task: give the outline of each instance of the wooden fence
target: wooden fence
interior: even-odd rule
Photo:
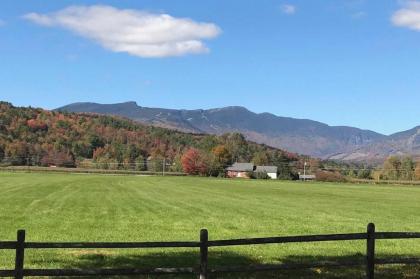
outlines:
[[[295,269],[362,266],[366,266],[366,278],[373,279],[375,274],[375,264],[420,264],[420,258],[380,259],[375,259],[375,241],[385,239],[411,239],[420,238],[420,232],[375,232],[375,225],[371,223],[367,225],[367,232],[361,233],[317,235],[293,236],[258,238],[215,240],[208,240],[208,232],[205,228],[200,231],[200,241],[168,242],[25,242],[25,230],[17,231],[17,241],[0,241],[0,249],[15,249],[15,268],[11,270],[0,270],[0,277],[13,277],[19,279],[28,276],[93,276],[171,274],[195,274],[201,279],[208,279],[208,274],[217,273],[250,272],[269,271]],[[24,268],[25,249],[76,249],[102,248],[110,249],[133,248],[195,248],[200,250],[200,265],[196,267],[168,268],[144,268],[102,269],[28,269]],[[209,268],[208,263],[208,248],[215,247],[268,244],[337,241],[349,241],[351,240],[366,240],[366,254],[365,261],[328,262],[305,264],[267,264],[243,266],[232,266]]]

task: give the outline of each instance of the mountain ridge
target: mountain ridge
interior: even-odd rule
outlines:
[[[73,103],[59,108],[56,110],[74,112],[85,112],[123,116],[143,123],[186,132],[194,133],[221,134],[229,132],[239,132],[245,135],[247,139],[260,143],[302,154],[318,157],[324,159],[355,160],[380,160],[394,153],[403,154],[420,154],[420,134],[419,138],[419,144],[410,144],[405,137],[414,135],[412,130],[419,130],[420,126],[404,131],[390,135],[384,135],[374,131],[348,126],[332,126],[315,120],[278,116],[269,112],[255,113],[242,106],[231,106],[219,108],[190,110],[184,109],[171,109],[139,106],[135,101],[113,104],[102,104],[91,102],[83,102]],[[391,146],[406,143],[407,148],[396,148]]]

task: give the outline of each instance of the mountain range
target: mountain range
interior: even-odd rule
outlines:
[[[345,126],[332,126],[312,120],[277,116],[270,113],[254,113],[243,107],[233,106],[213,109],[183,110],[159,108],[153,108],[138,106],[136,102],[129,102],[113,104],[103,104],[82,102],[67,105],[56,109],[61,111],[78,112],[86,112],[122,116],[146,124],[193,133],[221,134],[229,132],[239,132],[245,135],[249,140],[294,152],[326,159],[331,159],[353,161],[380,162],[390,155],[409,155],[416,156],[420,155],[420,126],[412,129],[387,136],[373,131]]]

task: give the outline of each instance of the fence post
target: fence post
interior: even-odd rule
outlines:
[[[200,234],[200,274],[199,279],[207,279],[208,267],[208,233],[207,229],[201,229]]]
[[[25,235],[25,230],[18,230],[17,233],[16,255],[15,258],[15,279],[23,279],[24,257]]]
[[[373,223],[369,223],[367,227],[367,258],[366,265],[367,263],[366,269],[366,273],[367,279],[374,279],[375,256],[375,226]]]

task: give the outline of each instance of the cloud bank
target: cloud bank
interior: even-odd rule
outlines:
[[[413,30],[420,31],[420,2],[415,1],[411,1],[406,3],[406,5],[402,8],[396,11],[392,16],[391,20],[394,25],[402,27],[405,27]]]
[[[124,52],[141,57],[159,57],[180,56],[188,54],[196,54],[209,52],[209,50],[201,40],[215,38],[220,34],[221,30],[218,26],[212,23],[206,23],[196,22],[187,18],[176,18],[166,14],[156,14],[138,10],[122,9],[118,9],[111,6],[97,5],[93,6],[71,6],[59,11],[48,14],[29,13],[22,17],[36,24],[48,27],[60,27],[71,31],[79,35],[93,40],[105,48],[117,52]]]

